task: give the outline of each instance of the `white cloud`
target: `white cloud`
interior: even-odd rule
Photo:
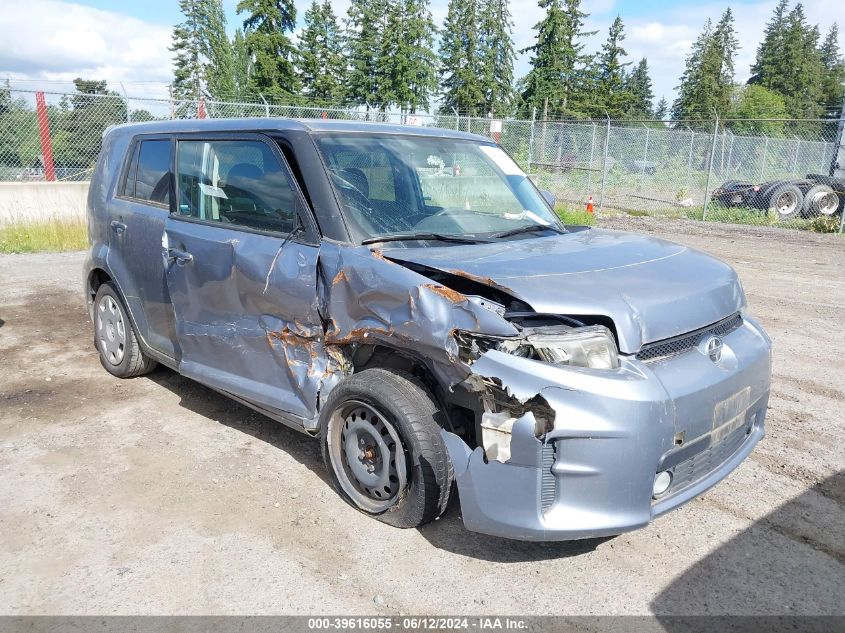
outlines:
[[[114,11],[106,11],[60,0],[4,0],[0,19],[0,76],[68,82],[78,76],[106,80],[113,84],[136,81],[167,82],[171,80],[172,62],[170,50],[171,27],[151,23]],[[162,93],[163,82],[155,92]],[[147,86],[143,91],[148,93],[152,86]]]

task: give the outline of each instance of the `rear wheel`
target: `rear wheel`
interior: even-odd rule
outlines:
[[[784,220],[796,218],[800,216],[803,209],[803,202],[804,198],[802,192],[796,185],[786,183],[774,188],[769,196],[768,205],[768,209],[774,209],[779,220]]]
[[[156,362],[143,354],[132,326],[118,293],[109,282],[99,285],[94,301],[94,326],[95,344],[98,351],[101,363],[108,372],[118,377],[125,378],[137,376],[147,373],[156,367]]]
[[[835,214],[839,207],[840,201],[838,196],[831,187],[825,184],[817,184],[810,188],[804,196],[804,216],[813,217],[820,215],[831,216]]]
[[[425,387],[415,378],[403,372],[384,369],[368,369],[346,379],[332,390],[321,412],[322,444],[323,458],[333,484],[340,495],[355,508],[388,524],[405,528],[415,527],[439,517],[447,507],[453,476],[451,463],[434,416],[438,409]]]

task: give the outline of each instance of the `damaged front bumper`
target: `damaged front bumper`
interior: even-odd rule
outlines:
[[[471,366],[476,379],[497,381],[518,402],[542,398],[554,412],[553,427],[538,437],[536,416],[529,410],[512,423],[508,460],[487,459],[482,446],[472,450],[459,436],[443,431],[457,481],[464,524],[469,530],[516,539],[542,541],[579,539],[613,535],[645,526],[652,519],[684,503],[721,481],[747,456],[763,435],[771,372],[770,340],[754,321],[746,317],[743,325],[724,337],[724,357],[718,364],[696,350],[651,364],[624,356],[618,370],[601,370],[560,367],[489,350]],[[653,495],[655,476],[663,470],[672,473],[672,486],[657,499]]]

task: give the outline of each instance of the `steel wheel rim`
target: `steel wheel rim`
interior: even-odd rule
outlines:
[[[96,325],[97,337],[101,352],[106,360],[113,365],[119,365],[124,358],[126,346],[126,335],[125,324],[122,312],[113,297],[109,295],[103,295],[97,305]]]
[[[823,215],[833,215],[837,210],[839,201],[838,196],[831,192],[821,192],[814,196],[813,205]]]
[[[384,512],[395,503],[407,486],[406,463],[402,442],[395,428],[382,413],[370,405],[361,401],[349,400],[335,410],[330,417],[327,440],[332,466],[342,489],[359,508],[372,513]]]
[[[778,196],[775,207],[780,215],[787,215],[793,213],[797,206],[798,199],[794,192],[786,191]]]

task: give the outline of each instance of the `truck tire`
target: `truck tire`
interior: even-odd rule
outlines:
[[[398,370],[373,368],[355,374],[345,379],[331,391],[320,413],[322,456],[333,485],[342,498],[358,510],[394,527],[412,528],[434,520],[446,510],[454,477],[452,465],[435,418],[438,408],[428,391],[421,382],[409,374]]]
[[[777,216],[778,220],[787,220],[800,217],[803,210],[804,197],[799,187],[790,183],[783,183],[772,188],[767,201],[769,210],[773,209]]]
[[[831,216],[835,214],[839,208],[840,200],[833,188],[826,184],[816,184],[807,191],[804,196],[803,208],[805,217],[813,217],[821,215],[827,216]]]

